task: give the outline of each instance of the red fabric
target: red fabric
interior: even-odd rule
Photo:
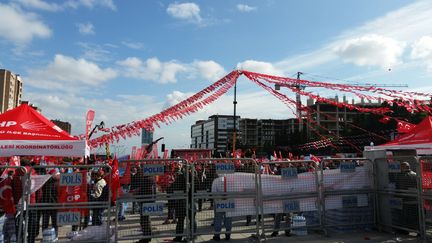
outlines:
[[[381,146],[407,145],[424,144],[432,144],[432,117],[428,115],[423,121],[418,124],[411,130],[407,133],[403,135],[402,135],[397,139]]]
[[[93,110],[88,110],[86,117],[86,140],[90,139],[89,138],[89,133],[94,119],[95,113]]]
[[[120,184],[123,185],[129,185],[131,182],[131,169],[130,162],[126,162],[128,163],[124,163],[122,164],[126,164],[125,172],[123,176],[120,179]]]
[[[8,111],[0,115],[0,140],[78,140],[61,129],[38,112],[26,104],[22,104],[16,108]]]
[[[87,189],[87,171],[81,171],[82,176],[83,180],[81,186],[59,186],[58,189],[58,202],[61,203],[72,203],[77,202],[75,203],[84,202],[88,202]],[[81,216],[85,216],[89,215],[89,209],[75,208],[73,209],[67,209],[62,211],[79,212],[80,212]]]
[[[112,195],[111,200],[111,202],[115,202],[116,200],[117,194],[120,187],[120,179],[118,167],[118,160],[116,156],[115,156],[112,164],[111,179],[111,187],[110,185]]]
[[[409,123],[404,121],[398,120],[397,123],[397,129],[399,133],[407,133],[409,132],[417,126],[414,124]]]
[[[6,214],[11,214],[15,215],[16,214],[16,210],[12,190],[13,182],[11,178],[7,177],[6,178],[1,180],[0,185],[0,206]]]

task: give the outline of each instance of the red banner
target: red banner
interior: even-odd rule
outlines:
[[[95,113],[93,110],[88,110],[86,117],[86,140],[89,140],[89,133],[94,119]]]
[[[75,203],[88,202],[87,189],[87,171],[81,171],[82,177],[82,182],[80,186],[59,186],[58,193],[58,199],[59,203]],[[88,215],[89,213],[89,209],[83,209],[76,208],[72,209],[68,209],[63,211],[78,212],[80,212],[82,217]]]

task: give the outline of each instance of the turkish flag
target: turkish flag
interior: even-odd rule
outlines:
[[[414,124],[409,123],[404,121],[398,120],[397,123],[397,129],[399,133],[407,133],[409,132],[417,126]]]
[[[0,206],[6,214],[10,214],[15,215],[16,211],[13,195],[12,190],[12,180],[8,177],[0,180]]]

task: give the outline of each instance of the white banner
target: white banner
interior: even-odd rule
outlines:
[[[310,193],[317,192],[316,177],[314,173],[310,172],[298,174],[298,178],[289,179],[285,179],[280,175],[261,175],[262,192],[263,196],[282,195],[288,195],[292,193]],[[341,173],[340,169],[326,170],[323,173],[324,176],[323,181],[325,190],[350,190],[372,188],[372,168],[367,166],[356,167],[354,172],[350,173]],[[248,173],[225,174],[227,192],[244,192],[253,191],[255,187],[255,181],[254,174]],[[249,198],[234,198],[235,210],[226,213],[229,216],[235,216],[254,215],[256,208],[254,195]],[[274,200],[270,201],[264,201],[264,214],[283,213],[286,209],[287,200]],[[298,199],[298,205],[296,204],[299,211],[317,211],[317,197],[306,198]],[[325,202],[326,210],[344,208],[344,196],[327,196]],[[365,193],[360,195],[355,195],[357,207],[361,207],[368,206],[368,197]],[[221,192],[224,187],[223,177],[219,177],[213,181],[212,190],[216,192]]]
[[[62,141],[48,140],[0,140],[0,157],[5,157],[18,155],[27,156],[64,156],[81,157],[85,155],[86,149],[85,141],[81,140]]]

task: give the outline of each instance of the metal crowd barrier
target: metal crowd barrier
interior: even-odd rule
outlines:
[[[320,177],[321,193],[321,199],[320,204],[322,208],[322,225],[327,235],[331,232],[340,233],[372,229],[375,225],[375,206],[374,183],[374,167],[371,161],[363,158],[333,158],[331,159],[325,159],[321,161]]]
[[[422,216],[423,212],[421,198],[421,172],[420,165],[417,157],[409,156],[403,156],[384,159],[375,159],[376,178],[377,208],[378,212],[377,221],[378,228],[382,230],[399,233],[404,233],[415,232],[422,235],[423,221]]]
[[[92,198],[91,172],[104,171],[109,186],[111,177],[111,168],[107,165],[88,165],[68,166],[62,165],[25,167],[1,166],[0,170],[4,176],[1,182],[0,195],[2,199],[14,196],[13,201],[17,201],[15,218],[7,217],[4,232],[16,232],[17,242],[40,242],[43,230],[54,228],[60,243],[67,240],[67,233],[81,229],[89,225],[91,214],[94,227],[87,230],[101,230],[107,237],[102,241],[111,242],[110,234],[114,234],[112,242],[171,237],[175,240],[194,241],[198,235],[219,235],[222,239],[224,234],[250,233],[260,238],[270,234],[274,236],[283,231],[295,235],[303,235],[316,230],[324,230],[326,234],[330,232],[349,232],[377,227],[381,230],[400,233],[417,232],[422,240],[432,241],[432,157],[416,157],[410,156],[376,160],[372,162],[363,158],[335,159],[324,159],[319,165],[312,161],[272,161],[258,164],[254,159],[199,159],[190,163],[181,159],[166,159],[132,160],[120,162],[122,189],[118,191],[115,212],[111,210],[111,189],[105,189],[108,197],[101,201]],[[81,242],[95,242],[100,240],[85,239]],[[58,192],[55,197],[48,192]],[[11,222],[17,222],[17,229]],[[50,201],[53,197],[59,201]]]
[[[321,212],[319,208],[319,198],[318,167],[314,161],[273,161],[260,164],[264,173],[259,173],[260,209],[260,213],[264,219],[261,222],[261,229],[264,236],[267,232],[272,232],[271,236],[277,236],[280,231],[284,231],[287,236],[292,235],[306,235],[308,230],[317,229],[321,227]]]
[[[54,165],[52,166],[32,166],[27,172],[27,191],[26,196],[27,206],[23,212],[25,216],[24,242],[32,243],[42,241],[45,236],[44,234],[49,234],[51,239],[58,238],[58,242],[68,242],[72,239],[76,242],[98,242],[103,241],[110,242],[110,237],[112,234],[112,230],[110,226],[111,218],[111,191],[109,186],[111,183],[111,168],[107,165]],[[93,176],[104,179],[106,186],[101,190],[96,190],[96,187],[92,183]],[[71,234],[71,232],[82,230],[89,226],[90,222],[92,227],[86,229],[95,231],[89,235]],[[98,240],[94,238],[97,233]],[[42,217],[42,226],[40,223]]]
[[[129,160],[120,162],[119,167],[125,170],[125,174],[129,172],[130,181],[122,185],[122,193],[117,195],[115,229],[115,241],[146,239],[158,238],[175,237],[178,239],[189,237],[190,227],[190,216],[189,209],[190,198],[189,194],[190,190],[190,168],[185,160],[181,159],[147,159],[145,160]]]
[[[23,242],[24,218],[24,210],[26,203],[26,189],[28,185],[27,170],[24,166],[0,166],[0,175],[4,175],[5,177],[1,179],[0,196],[3,203],[3,233],[3,240],[9,242],[14,240],[17,242]]]
[[[191,219],[197,226],[191,230],[192,239],[200,235],[213,235],[222,238],[221,234],[225,234],[225,238],[229,240],[232,233],[251,233],[259,236],[259,209],[260,203],[258,189],[258,169],[256,161],[252,159],[241,159],[224,158],[220,159],[200,159],[193,161],[192,168],[192,200],[191,198],[192,210]],[[256,221],[255,225],[251,224],[254,217]],[[225,228],[222,232],[222,224]],[[235,172],[237,177],[233,177]]]
[[[424,239],[429,242],[432,241],[432,157],[429,156],[419,157],[420,168],[419,173],[420,171],[421,184],[420,182],[421,190],[421,198],[420,202],[422,205],[420,216],[424,218],[420,219],[423,223],[421,225],[421,234],[424,235]]]

